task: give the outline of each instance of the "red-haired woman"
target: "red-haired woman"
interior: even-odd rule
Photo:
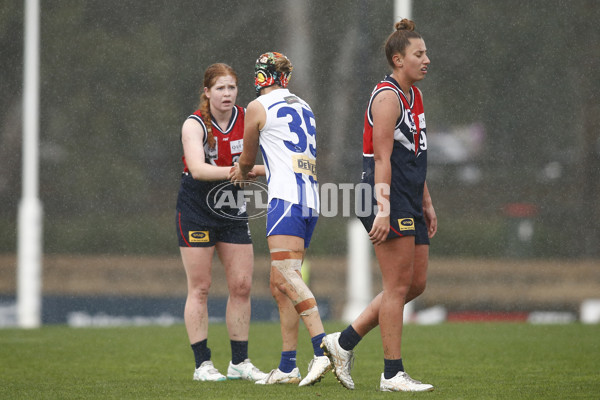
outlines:
[[[222,381],[228,379],[244,379],[254,381],[262,379],[267,375],[253,365],[248,358],[248,339],[251,310],[250,294],[253,269],[253,249],[244,204],[218,203],[209,193],[231,194],[236,200],[238,188],[228,182],[229,171],[242,153],[245,108],[235,105],[238,91],[238,80],[235,72],[229,65],[218,63],[209,66],[205,72],[199,109],[187,118],[182,127],[181,135],[184,167],[177,202],[176,220],[180,251],[187,278],[187,295],[184,313],[184,320],[196,363],[193,379],[201,381]],[[226,322],[229,334],[232,357],[226,377],[215,368],[211,360],[211,350],[207,347],[208,327],[208,317],[207,302],[211,280],[212,261],[215,249],[225,269],[229,294],[226,313]],[[264,175],[264,167],[257,166],[250,176]]]

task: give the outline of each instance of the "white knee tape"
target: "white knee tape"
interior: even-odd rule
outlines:
[[[285,273],[297,271],[301,271],[302,260],[298,259],[285,259],[283,260],[273,260],[271,265],[275,266],[285,277]]]
[[[301,269],[302,260],[298,259],[286,259],[284,260],[276,260],[272,261],[272,266],[278,270],[297,293],[299,297],[297,303],[301,302],[314,297],[311,292],[298,273]]]
[[[318,307],[316,306],[313,307],[304,311],[299,314],[301,316],[306,316],[310,315],[315,312],[318,311]]]

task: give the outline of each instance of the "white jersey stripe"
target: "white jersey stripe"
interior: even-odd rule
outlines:
[[[282,214],[278,220],[276,221],[271,229],[266,235],[267,237],[271,235],[271,233],[277,226],[282,220],[285,216],[287,216],[290,210],[293,205],[293,203],[289,203],[288,207],[286,209]]]

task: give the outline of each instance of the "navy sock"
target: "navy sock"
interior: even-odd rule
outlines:
[[[279,366],[279,369],[283,372],[288,373],[292,371],[296,366],[296,351],[283,351],[281,354],[281,358]]]
[[[230,340],[231,349],[232,357],[232,364],[236,365],[244,361],[248,358],[248,341],[238,341]]]
[[[404,370],[404,369],[401,357],[400,359],[384,359],[384,378],[386,379],[390,379],[397,375],[397,373]]]
[[[312,345],[313,347],[313,351],[315,356],[321,356],[325,355],[323,350],[320,346],[323,340],[323,338],[327,335],[324,333],[322,333],[311,338]]]
[[[204,340],[191,345],[195,358],[196,368],[198,368],[202,363],[211,359],[211,350],[207,346],[207,339]]]
[[[350,324],[344,331],[342,331],[338,340],[339,345],[345,350],[353,350],[355,346],[359,343],[362,338],[354,329]]]

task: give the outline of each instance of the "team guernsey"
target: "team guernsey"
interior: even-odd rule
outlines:
[[[245,203],[241,204],[237,203],[239,188],[226,180],[220,181],[203,181],[194,179],[189,172],[184,155],[183,159],[184,169],[177,201],[177,211],[186,219],[203,226],[213,227],[226,225],[247,224],[247,217]],[[245,109],[236,105],[233,109],[231,120],[225,130],[219,127],[213,118],[212,123],[212,132],[216,142],[214,148],[210,147],[207,141],[207,129],[199,109],[187,118],[193,119],[201,125],[204,132],[204,144],[205,162],[217,166],[231,166],[238,160],[243,149],[244,117]]]
[[[269,203],[274,199],[280,199],[293,204],[298,204],[319,212],[319,200],[316,167],[316,128],[314,115],[309,105],[286,89],[279,88],[257,98],[266,111],[266,122],[260,133],[259,142],[264,162],[269,190]]]
[[[426,125],[421,92],[413,85],[410,90],[410,103],[398,84],[391,76],[387,76],[384,80],[377,84],[372,93],[364,118],[363,141],[363,168],[362,181],[374,186],[373,118],[372,113],[372,105],[376,96],[386,90],[392,91],[398,98],[401,109],[400,116],[395,124],[393,149],[391,157],[391,185],[390,189],[391,231],[396,231],[397,236],[402,236],[402,230],[410,228],[411,221],[414,227],[415,219],[423,219],[422,201],[427,167],[427,148]],[[370,215],[371,223],[374,215]]]
[[[203,142],[206,162],[216,166],[231,166],[238,161],[243,148],[244,121],[245,109],[239,106],[234,106],[231,119],[226,129],[221,130],[213,119],[212,124],[212,132],[216,142],[215,147],[211,148],[207,142],[207,128],[203,120],[200,110],[198,110],[188,117],[197,121],[202,127],[205,133]],[[185,157],[183,157],[184,165],[184,172],[189,172],[185,163]]]

